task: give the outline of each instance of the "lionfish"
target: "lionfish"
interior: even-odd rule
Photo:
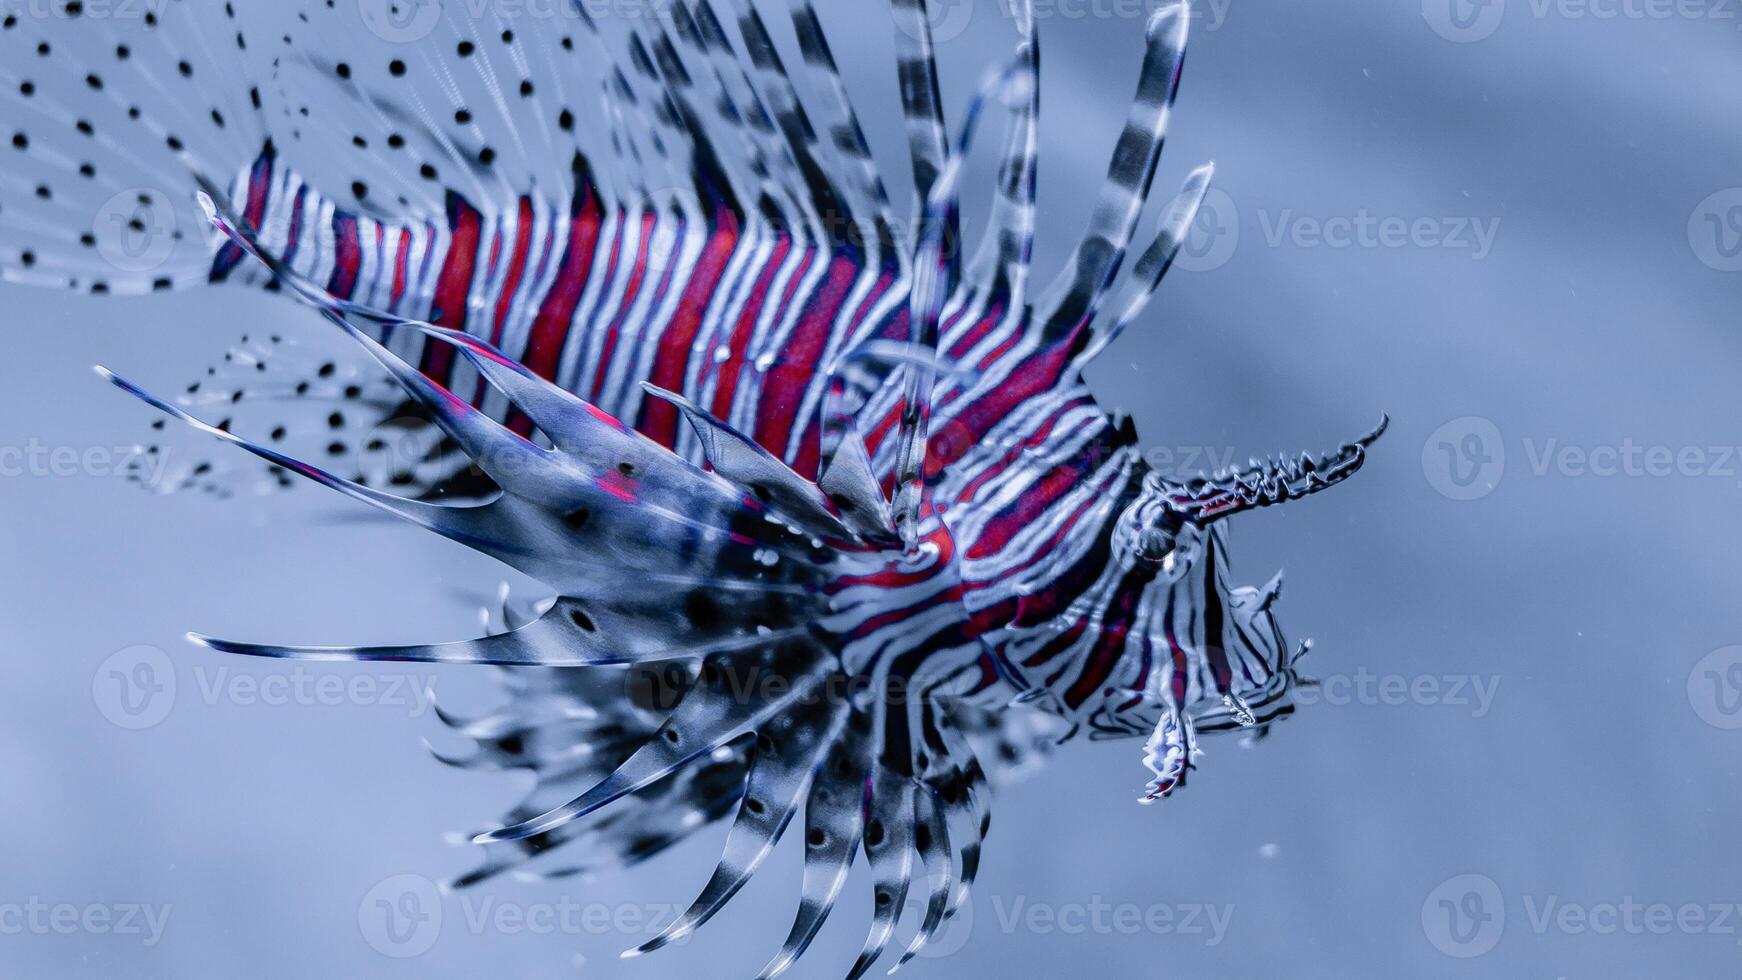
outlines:
[[[441,716],[478,749],[451,765],[530,770],[536,785],[497,827],[475,835],[485,859],[458,887],[528,864],[550,875],[629,866],[729,816],[723,859],[693,905],[639,953],[688,936],[735,896],[803,811],[803,896],[788,939],[761,976],[782,974],[816,937],[862,850],[874,884],[874,917],[853,978],[885,954],[921,864],[924,917],[900,962],[912,958],[966,900],[988,830],[991,787],[1063,737],[1145,738],[1146,803],[1183,785],[1207,732],[1265,733],[1303,679],[1273,613],[1281,575],[1258,589],[1231,586],[1224,518],[1304,497],[1351,476],[1385,426],[1335,449],[1178,481],[1145,465],[1131,421],[1100,408],[1082,370],[1139,316],[1184,242],[1212,175],[1196,169],[1129,265],[1179,81],[1190,11],[1180,3],[1153,12],[1135,97],[1082,239],[1050,287],[1031,289],[1039,119],[1039,43],[1026,2],[1013,3],[1018,49],[975,95],[958,130],[946,130],[927,0],[890,0],[915,199],[911,221],[897,219],[813,4],[788,0],[798,59],[783,51],[751,0],[674,0],[644,17],[604,18],[578,3],[544,19],[414,0],[285,3],[248,24],[234,7],[156,0],[91,9],[71,0],[0,21],[0,65],[11,151],[0,180],[0,256],[6,281],[117,295],[236,281],[290,294],[335,327],[351,357],[312,357],[281,336],[253,334],[171,404],[100,368],[110,381],[184,423],[259,456],[271,481],[298,475],[489,555],[550,587],[553,599],[502,603],[500,628],[461,642],[387,647],[291,647],[193,637],[214,650],[269,658],[497,664],[509,699],[484,717]],[[975,255],[961,250],[959,202],[971,141],[987,115],[1009,118],[987,229]],[[225,492],[248,478],[208,460],[182,474],[180,484]],[[410,457],[366,465],[388,428],[421,438]],[[228,416],[251,405],[277,415],[252,439]],[[210,227],[187,236],[174,216],[197,200]]]

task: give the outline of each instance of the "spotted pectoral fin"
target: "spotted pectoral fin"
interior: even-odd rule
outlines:
[[[478,844],[520,839],[544,833],[596,811],[659,780],[696,759],[756,731],[781,714],[814,697],[827,676],[832,656],[807,638],[795,637],[766,643],[737,655],[720,655],[705,661],[699,683],[687,692],[660,730],[609,776],[565,804],[533,818],[477,836]]]
[[[104,367],[95,367],[98,375],[124,391],[197,430],[237,446],[284,470],[298,474],[403,519],[450,537],[467,538],[476,530],[469,519],[473,508],[440,506],[408,499],[360,485],[323,469],[290,457],[273,449],[249,441],[219,426],[210,424],[150,393]]]

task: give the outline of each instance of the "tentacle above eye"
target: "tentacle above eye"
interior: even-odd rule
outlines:
[[[1218,520],[1244,511],[1301,499],[1340,483],[1356,473],[1366,461],[1367,451],[1384,433],[1390,424],[1388,415],[1371,431],[1329,453],[1316,457],[1305,453],[1294,459],[1255,460],[1245,469],[1198,479],[1185,484],[1170,484],[1166,492],[1169,507],[1186,520],[1200,524]]]

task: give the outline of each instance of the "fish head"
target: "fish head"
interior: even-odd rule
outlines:
[[[1155,775],[1141,800],[1148,803],[1165,796],[1184,781],[1202,732],[1240,730],[1256,737],[1266,733],[1270,723],[1293,712],[1292,690],[1304,681],[1297,668],[1311,644],[1289,645],[1274,610],[1284,581],[1280,570],[1261,586],[1238,584],[1232,575],[1228,518],[1243,511],[1303,498],[1346,480],[1363,466],[1368,449],[1387,428],[1385,423],[1328,453],[1252,463],[1245,468],[1179,481],[1152,470],[1142,474],[1138,491],[1113,528],[1113,559],[1133,570],[1152,569],[1139,607],[1137,642],[1127,644],[1127,656],[1135,660],[1136,693],[1113,692],[1121,701],[1104,713],[1110,731],[1150,732],[1144,760]]]

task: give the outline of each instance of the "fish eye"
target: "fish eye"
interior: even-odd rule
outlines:
[[[1174,535],[1160,527],[1151,525],[1143,528],[1138,533],[1135,544],[1135,552],[1138,558],[1149,562],[1160,563],[1169,557],[1174,550],[1175,542]]]

